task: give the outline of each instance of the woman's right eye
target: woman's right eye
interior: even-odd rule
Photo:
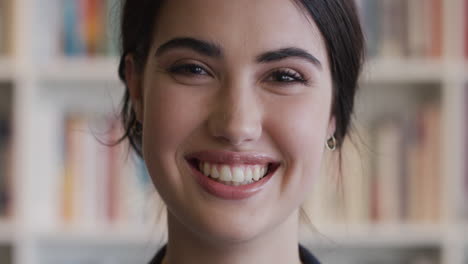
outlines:
[[[189,75],[204,75],[211,76],[202,66],[195,64],[184,64],[180,65],[172,66],[173,67],[169,68],[169,72],[176,74]]]

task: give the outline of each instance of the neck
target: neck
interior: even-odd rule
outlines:
[[[168,215],[168,240],[164,264],[184,264],[188,263],[195,264],[217,264],[221,263],[230,264],[266,264],[285,263],[300,264],[298,248],[298,214],[296,210],[285,221],[274,228],[263,233],[254,238],[241,242],[209,241],[193,232],[181,223],[169,212]]]

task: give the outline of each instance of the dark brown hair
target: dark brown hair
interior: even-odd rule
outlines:
[[[330,63],[331,75],[333,83],[333,96],[332,113],[336,119],[336,130],[334,135],[337,141],[337,147],[340,148],[349,129],[354,105],[354,100],[358,85],[358,79],[362,66],[364,54],[364,39],[357,11],[354,0],[294,0],[294,2],[304,10],[305,14],[311,17],[316,24],[324,39]],[[163,1],[151,0],[123,0],[121,17],[121,56],[119,68],[119,77],[125,84],[125,56],[129,54],[133,55],[138,70],[142,71],[153,39],[153,34],[158,13]],[[122,104],[121,115],[125,132],[119,142],[128,139],[132,148],[141,156],[141,125],[137,120],[131,102],[128,87],[126,89]]]

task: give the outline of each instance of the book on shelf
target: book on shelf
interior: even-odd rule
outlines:
[[[466,0],[463,2],[464,8],[464,45],[464,52],[465,58],[468,58],[468,0]]]
[[[89,57],[98,56],[114,56],[118,54],[118,31],[119,5],[118,1],[112,0],[63,0],[61,8],[63,23],[60,36],[60,41],[62,49],[62,53],[66,56],[85,56]]]
[[[410,223],[437,224],[440,219],[441,181],[440,156],[440,121],[440,107],[432,103],[426,103],[412,116],[404,117],[394,114],[388,114],[376,117],[366,129],[362,128],[357,129],[351,140],[347,137],[343,146],[341,160],[332,154],[325,160],[331,160],[330,164],[326,164],[322,174],[317,180],[313,189],[311,200],[306,211],[312,210],[313,219],[320,223],[353,224],[362,225],[366,223],[388,223],[393,224]],[[335,168],[340,168],[337,162],[341,162],[341,173]]]
[[[374,166],[372,177],[374,182],[376,199],[373,199],[376,214],[372,216],[374,221],[403,221],[421,223],[436,223],[440,216],[440,187],[441,183],[440,170],[440,107],[432,103],[423,106],[414,116],[405,120],[383,119],[378,119],[375,130],[375,140],[376,152],[371,162]]]
[[[6,118],[0,117],[0,218],[8,218],[11,214],[11,191],[12,187],[10,183],[12,175],[11,174],[11,164],[12,160],[11,156],[12,154],[11,131],[10,121]]]
[[[464,177],[463,180],[463,185],[462,192],[464,200],[462,201],[468,201],[468,140],[465,139],[464,146],[465,147],[462,153],[460,154],[464,156],[463,169]],[[464,128],[464,134],[467,135],[468,131],[468,104],[465,104],[464,109],[464,123],[465,121]],[[464,202],[464,203],[460,205],[461,209],[463,210],[462,214],[465,219],[465,221],[468,221],[468,203]],[[468,84],[465,85],[464,94],[464,98],[465,102],[468,102]],[[467,257],[468,259],[468,254]]]
[[[428,222],[433,223],[438,221],[440,213],[440,186],[441,182],[440,173],[440,111],[438,106],[426,105],[414,117],[404,121],[384,120],[379,120],[375,131],[376,151],[373,162],[375,166],[373,177],[376,186],[375,191],[377,197],[374,201],[377,212],[374,216],[375,220],[392,221]]]
[[[370,57],[397,58],[440,58],[442,50],[442,7],[443,9],[442,0],[358,0],[358,6],[367,42],[367,52]]]
[[[7,245],[3,245],[1,246],[0,247],[0,263],[5,264],[9,264],[14,263],[13,260],[13,253],[14,249],[11,246]]]
[[[10,47],[11,29],[9,28],[12,23],[11,11],[12,3],[10,0],[4,0],[0,1],[0,56],[5,54],[9,52]]]
[[[156,198],[156,194],[150,180],[143,162],[132,153],[124,143],[111,146],[123,133],[118,120],[109,116],[100,117],[93,115],[77,113],[66,115],[64,122],[63,158],[64,170],[61,186],[61,216],[64,223],[87,227],[95,227],[101,225],[126,224],[136,224],[141,225],[146,224],[151,215],[152,210],[150,202]]]
[[[11,108],[11,88],[0,86],[0,218],[7,218],[11,216],[12,202],[12,176],[11,172],[12,164],[12,131]]]
[[[402,205],[399,198],[404,192],[399,191],[406,186],[402,183],[404,176],[401,171],[404,166],[403,164],[404,160],[403,144],[402,140],[404,139],[401,121],[394,117],[384,117],[378,119],[375,124],[373,146],[375,152],[373,156],[374,160],[372,162],[374,166],[371,183],[371,196],[372,194],[371,217],[374,220],[378,220],[383,219],[394,222],[398,221],[402,216]]]
[[[3,1],[1,1],[0,4],[0,55],[2,54],[4,49],[5,36],[5,32],[4,25],[5,27],[4,17],[5,9]]]

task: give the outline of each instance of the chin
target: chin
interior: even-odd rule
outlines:
[[[230,219],[224,219],[224,222],[214,223],[209,220],[200,224],[200,228],[197,229],[200,235],[211,241],[215,241],[216,243],[231,244],[239,244],[253,240],[261,234],[267,230],[268,223],[261,223],[255,219]]]

